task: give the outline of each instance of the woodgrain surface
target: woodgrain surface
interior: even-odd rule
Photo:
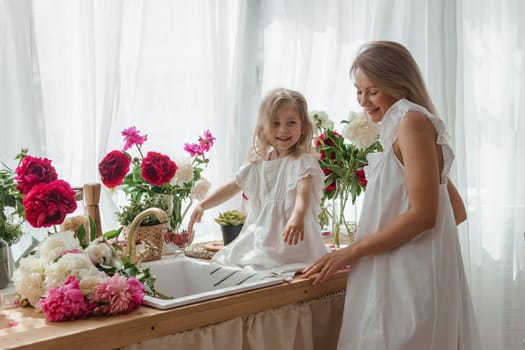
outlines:
[[[244,315],[316,298],[346,289],[347,271],[339,271],[323,284],[311,286],[312,279],[304,280],[297,276],[293,281],[273,286],[167,310],[159,310],[144,306],[129,314],[117,316],[99,317],[60,323],[46,321],[43,314],[34,312],[33,308],[18,308],[11,304],[6,305],[5,300],[0,311],[0,349],[36,349],[40,350],[53,349],[113,349],[123,346],[216,323]]]

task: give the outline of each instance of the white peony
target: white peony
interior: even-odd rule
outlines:
[[[48,237],[45,241],[40,244],[38,251],[39,256],[46,265],[51,263],[66,252],[74,250],[83,250],[79,242],[75,237],[73,231],[63,231]]]
[[[193,178],[193,167],[191,158],[179,158],[174,161],[178,167],[174,177],[170,182],[173,185],[181,185],[192,180]]]
[[[310,111],[309,114],[314,121],[314,124],[318,125],[320,127],[325,129],[329,128],[332,123],[332,122],[329,118],[328,114],[324,111]]]
[[[120,263],[118,256],[114,252],[114,251],[106,242],[102,242],[98,240],[94,240],[96,241],[92,241],[84,251],[89,257],[93,263],[98,263],[102,265],[106,265],[113,266]]]
[[[373,144],[377,139],[379,135],[379,124],[372,122],[369,118],[364,111],[360,113],[357,113],[351,110],[349,117],[349,123],[344,127],[342,131],[342,135],[349,140],[356,146],[362,149],[366,148]]]
[[[22,299],[27,299],[30,304],[38,311],[40,310],[39,298],[46,293],[44,281],[45,281],[45,265],[43,261],[34,255],[30,255],[20,260],[19,267],[13,272],[13,281],[16,291]]]
[[[80,288],[83,294],[88,297],[93,294],[96,288],[103,280],[107,278],[107,276],[93,275],[94,276],[90,276],[86,277],[79,282]]]
[[[91,276],[103,278],[106,276],[105,273],[97,269],[86,253],[67,253],[55,262],[50,265],[46,268],[45,285],[46,289],[48,289],[60,286],[65,282],[68,276],[75,276],[80,281]]]
[[[190,193],[191,198],[196,199],[200,201],[204,199],[208,192],[211,186],[211,183],[207,180],[204,178],[202,178],[198,181],[197,181],[192,189],[191,194]]]

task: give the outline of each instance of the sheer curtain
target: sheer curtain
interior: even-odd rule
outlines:
[[[449,129],[450,139],[456,152],[456,161],[451,174],[466,202],[469,215],[468,221],[460,226],[463,255],[485,349],[519,349],[525,337],[525,238],[525,188],[519,180],[524,176],[525,143],[519,136],[524,133],[525,70],[524,60],[525,28],[519,21],[525,14],[525,5],[516,0],[499,2],[466,0],[430,1],[289,1],[262,1],[261,13],[263,24],[264,58],[263,91],[276,86],[285,86],[297,89],[304,93],[311,109],[326,110],[336,123],[345,118],[350,109],[358,110],[353,84],[347,73],[356,49],[364,42],[370,40],[396,40],[407,46],[418,61],[436,106]]]
[[[0,160],[12,168],[16,166],[15,155],[20,152],[22,146],[30,148],[37,153],[43,152],[46,146],[44,141],[45,137],[41,101],[41,91],[39,85],[34,82],[34,76],[38,74],[38,58],[32,38],[34,28],[31,11],[31,0],[16,1],[0,0],[0,123],[2,127],[2,132],[0,136]]]
[[[77,184],[98,181],[97,164],[109,150],[122,148],[123,142],[119,131],[133,125],[149,136],[143,150],[162,152],[174,158],[184,156],[183,145],[188,142],[195,142],[205,129],[210,129],[217,139],[216,144],[209,155],[212,160],[203,175],[213,180],[213,185],[217,185],[229,178],[240,164],[242,149],[236,146],[250,136],[246,133],[237,138],[236,131],[242,122],[238,109],[239,96],[247,95],[239,86],[245,82],[244,61],[252,58],[243,56],[246,35],[252,31],[246,21],[246,5],[237,1],[218,2],[212,1],[185,2],[177,1],[62,1],[34,2],[35,38],[38,47],[41,85],[44,92],[45,135],[48,148],[44,155],[52,159],[62,177]],[[102,201],[103,213],[103,226],[107,228],[115,225],[113,213],[117,210],[118,195],[104,189]]]
[[[525,143],[523,139],[525,132],[525,30],[521,20],[525,15],[525,4],[520,1],[507,0],[502,2],[463,0],[459,8],[461,15],[461,26],[458,36],[459,67],[458,72],[458,94],[456,112],[456,138],[461,146],[457,162],[463,166],[459,178],[462,188],[466,190],[469,219],[461,232],[470,261],[471,289],[478,315],[486,349],[522,349],[525,339],[525,186],[522,181],[525,175]]]
[[[396,2],[379,0],[370,2],[352,1],[292,1],[263,1],[261,8],[261,19],[263,23],[264,71],[262,82],[262,91],[278,86],[293,88],[304,93],[311,110],[325,110],[335,123],[336,129],[341,130],[340,121],[347,118],[350,110],[360,111],[352,81],[349,76],[349,69],[354,56],[361,45],[370,40],[393,40],[401,42],[409,48],[416,58],[426,78],[436,105],[446,121],[454,117],[455,95],[455,63],[456,55],[454,29],[456,12],[454,2],[418,1],[405,0]],[[359,217],[361,197],[355,208],[347,214],[348,218]]]
[[[98,181],[97,162],[110,150],[122,147],[121,129],[133,125],[149,135],[145,150],[161,151],[173,156],[183,156],[183,143],[192,142],[208,127],[218,139],[205,174],[215,186],[231,178],[245,157],[261,94],[278,85],[303,91],[311,109],[325,110],[336,123],[358,108],[348,70],[358,46],[371,39],[397,40],[409,48],[420,65],[434,101],[448,127],[457,158],[451,174],[467,204],[470,219],[460,227],[464,261],[486,349],[518,349],[525,337],[525,221],[524,156],[524,135],[525,68],[525,26],[519,24],[525,13],[525,5],[518,0],[453,0],[345,1],[341,0],[159,1],[126,0],[57,1],[0,0],[0,160],[14,167],[14,156],[22,146],[29,147],[31,154],[51,158],[60,176],[74,184]],[[104,229],[114,228],[114,194],[104,191]]]

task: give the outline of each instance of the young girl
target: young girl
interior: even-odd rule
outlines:
[[[189,231],[193,233],[193,225],[201,220],[204,210],[217,206],[242,191],[246,194],[250,207],[249,214],[241,232],[235,240],[215,254],[212,260],[221,264],[238,266],[255,270],[271,270],[279,273],[300,271],[328,251],[322,238],[318,220],[324,175],[311,148],[313,125],[307,114],[307,102],[299,92],[285,89],[276,89],[268,93],[261,103],[248,164],[241,167],[234,180],[222,186],[197,205],[190,218]]]
[[[454,156],[445,136],[445,125],[437,115],[415,61],[406,48],[395,42],[372,42],[364,47],[352,65],[351,72],[354,77],[358,101],[374,122],[381,122],[380,138],[384,151],[369,158],[369,165],[366,171],[368,182],[355,242],[347,247],[326,255],[307,268],[303,277],[307,278],[318,272],[313,284],[323,281],[341,266],[350,265],[343,320],[337,348],[358,350],[371,349],[408,350],[481,349],[480,341],[462,261],[456,224],[466,219],[463,203],[454,186],[447,178]]]

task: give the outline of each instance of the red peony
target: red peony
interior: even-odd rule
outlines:
[[[34,227],[48,227],[62,223],[67,215],[75,211],[77,207],[74,191],[68,183],[62,180],[55,180],[55,181],[34,186],[30,192],[23,199],[27,221]]]
[[[364,187],[366,187],[367,183],[367,181],[364,170],[363,169],[359,169],[358,171],[357,169],[356,175],[358,179],[360,184]]]
[[[142,173],[141,174],[144,179],[149,183],[153,185],[161,186],[169,182],[174,176],[178,168],[176,164],[167,156],[157,152],[150,151],[143,160],[141,164]]]
[[[336,145],[333,140],[328,137],[327,137],[326,133],[322,133],[314,142],[314,147],[319,150],[322,146],[326,146],[335,147]],[[337,149],[333,150],[330,150],[329,153],[331,153],[330,159],[335,159],[336,155]],[[332,131],[333,137],[341,139],[343,137],[338,133],[336,131]],[[326,158],[326,154],[324,150],[320,150],[320,159],[322,160]]]
[[[51,164],[51,160],[45,158],[41,158],[29,156],[25,156],[22,161],[19,167],[16,168],[16,172],[17,190],[22,194],[28,194],[35,185],[55,181],[58,177],[54,167]]]
[[[336,180],[334,179],[331,183],[326,186],[324,191],[326,192],[330,192],[335,190],[336,188]],[[323,173],[325,174],[325,178],[333,172],[327,168],[322,168]]]
[[[123,180],[130,168],[131,161],[129,157],[121,151],[115,150],[107,154],[104,158],[99,164],[99,170],[101,177],[102,182],[109,188],[113,188],[122,184]]]

